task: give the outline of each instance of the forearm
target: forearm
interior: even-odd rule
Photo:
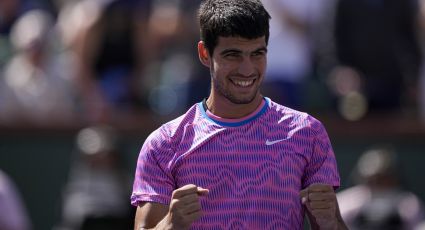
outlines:
[[[338,220],[336,220],[334,225],[330,226],[329,229],[332,230],[348,230],[347,226],[345,225],[344,221]],[[310,225],[312,230],[322,230],[326,228],[323,228],[323,229],[313,220],[309,219]],[[327,227],[326,229],[328,229]]]
[[[149,227],[144,224],[140,224],[139,222],[138,226],[134,229],[137,230],[172,230],[173,228],[171,222],[170,223],[169,218],[167,214],[163,219],[156,224],[157,225],[153,227]]]
[[[336,210],[335,217],[331,219],[329,219],[329,223],[330,225],[325,229],[340,230],[348,230],[348,228],[345,223],[341,215],[338,204],[337,202],[336,206]],[[313,230],[322,230],[326,228],[321,229],[319,225],[317,223],[314,216],[311,213],[307,211],[307,214],[311,228]]]
[[[337,211],[336,213],[338,228],[336,229],[341,230],[348,230],[348,228],[343,219],[341,215],[338,203],[337,204]]]
[[[156,226],[154,229],[157,230],[170,230],[174,229],[172,224],[171,223],[169,216],[170,215],[166,215]]]
[[[348,228],[345,223],[345,222],[341,220],[342,221],[338,220],[338,230],[348,230]]]

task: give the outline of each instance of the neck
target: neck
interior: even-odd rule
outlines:
[[[232,102],[227,99],[220,99],[216,98],[212,93],[208,98],[206,102],[207,107],[209,111],[215,115],[223,118],[234,119],[245,117],[255,111],[261,103],[263,99],[262,95],[258,94],[254,99],[254,100],[248,103],[244,104],[237,104]]]

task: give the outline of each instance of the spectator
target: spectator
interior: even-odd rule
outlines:
[[[328,1],[286,0],[272,0],[263,2],[271,16],[270,27],[270,39],[268,47],[268,65],[267,76],[263,87],[265,95],[273,97],[279,103],[297,109],[301,109],[304,104],[304,97],[303,88],[307,79],[311,76],[313,68],[312,57],[314,48],[313,37],[313,32],[322,20]]]
[[[138,23],[137,20],[145,20],[146,8],[141,10],[135,5],[134,1],[127,0],[121,1],[118,0],[114,1],[82,1],[73,9],[78,17],[79,23],[85,25],[78,28],[79,30],[75,31],[76,35],[73,48],[77,59],[77,72],[75,81],[80,93],[83,110],[89,115],[88,119],[95,121],[107,121],[121,115],[125,115],[137,111],[141,106],[142,100],[140,90],[141,80],[138,74],[142,64],[141,53],[139,49],[143,41],[143,37],[137,36],[146,29],[142,27],[144,23]],[[136,18],[136,13],[142,15]],[[81,21],[81,17],[87,20]]]
[[[364,230],[395,229],[415,229],[424,218],[424,210],[421,202],[415,194],[404,189],[401,184],[401,175],[396,152],[391,148],[386,146],[384,147],[376,147],[369,149],[362,155],[357,163],[353,176],[356,181],[354,186],[342,191],[337,194],[337,199],[340,204],[341,214],[348,227],[353,230],[360,229]]]
[[[122,157],[118,145],[116,133],[110,126],[95,126],[82,129],[78,134],[76,140],[77,152],[76,159],[71,166],[69,175],[69,179],[65,187],[63,196],[62,219],[61,223],[58,229],[69,230],[95,230],[100,229],[104,230],[111,229],[131,229],[132,224],[133,214],[128,203],[128,195],[131,189],[129,177],[122,167]]]
[[[196,61],[192,54],[196,51],[196,46],[192,46],[197,41],[199,32],[197,29],[196,10],[199,4],[199,0],[176,0],[172,1],[152,0],[152,7],[148,25],[149,43],[151,49],[149,53],[149,61],[146,76],[147,81],[144,86],[148,95],[150,108],[156,113],[160,115],[173,116],[177,115],[191,105],[195,98],[205,97],[209,87],[209,80],[204,77],[208,72],[196,65]]]
[[[40,2],[36,0],[1,0],[0,3],[0,48],[1,46],[0,53],[0,69],[3,68],[4,64],[11,58],[14,52],[10,36],[13,27],[17,20],[28,11],[34,9],[43,8],[41,3],[45,1]]]
[[[355,83],[351,90],[340,95],[343,98],[353,92],[363,95],[366,109],[363,115],[368,111],[373,112],[398,112],[402,109],[411,108],[415,99],[411,97],[412,92],[416,88],[421,60],[421,55],[417,35],[417,17],[418,11],[417,0],[339,0],[337,4],[335,22],[336,52],[340,66],[335,69],[332,81],[337,81],[336,88],[340,88],[349,83],[354,81]]]
[[[26,13],[17,21],[12,29],[11,36],[16,53],[6,66],[3,73],[3,78],[0,79],[0,97],[2,100],[0,103],[0,122],[15,123],[29,122],[38,125],[43,125],[47,123],[64,123],[70,121],[75,115],[76,107],[73,97],[73,92],[70,86],[68,66],[55,56],[52,45],[55,38],[55,34],[53,29],[54,21],[51,15],[47,12],[43,10],[31,10]]]

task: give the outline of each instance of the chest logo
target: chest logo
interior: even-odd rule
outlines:
[[[265,143],[267,145],[272,145],[280,142],[286,140],[286,138],[284,139],[272,140],[272,141],[267,139]]]

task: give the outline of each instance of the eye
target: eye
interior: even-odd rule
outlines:
[[[239,57],[240,55],[240,54],[235,52],[232,52],[228,53],[224,56],[227,57]]]
[[[258,51],[253,53],[252,52],[252,56],[256,57],[263,56],[267,53],[264,51]]]

